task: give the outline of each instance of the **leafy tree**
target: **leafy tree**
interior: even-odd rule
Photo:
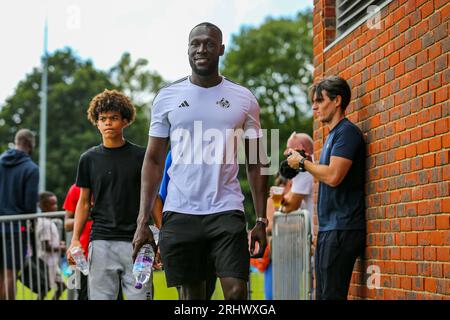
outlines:
[[[136,118],[134,123],[126,129],[126,135],[134,142],[145,147],[147,143],[149,126],[150,114],[148,107],[150,106],[155,94],[165,83],[163,79],[158,73],[149,71],[145,69],[148,64],[148,60],[140,58],[133,63],[130,53],[124,53],[119,61],[110,71],[111,78],[116,88],[128,96],[132,100],[136,110]]]
[[[91,61],[82,61],[74,55],[73,51],[69,48],[55,52],[48,58],[48,109],[47,142],[47,189],[55,192],[61,201],[70,185],[75,180],[77,164],[80,154],[89,147],[98,143],[98,136],[95,129],[86,119],[86,109],[91,98],[97,93],[112,85],[107,73],[96,70]],[[1,122],[0,131],[1,150],[6,149],[6,143],[13,141],[15,132],[19,129],[25,127],[39,133],[41,70],[35,67],[18,85],[13,95],[7,99],[0,113]],[[37,163],[39,156],[39,149],[37,147],[33,158]],[[39,138],[37,134],[37,146],[39,146]]]
[[[148,118],[145,114],[147,100],[141,97],[148,96],[151,100],[152,94],[163,81],[160,76],[143,69],[146,64],[146,60],[140,59],[133,63],[129,54],[124,54],[118,64],[108,71],[96,70],[90,60],[82,60],[69,48],[54,52],[48,59],[48,117],[47,140],[47,189],[55,193],[62,202],[69,187],[75,181],[77,165],[81,153],[91,147],[100,143],[101,139],[99,132],[87,119],[86,113],[90,100],[97,94],[105,89],[116,89],[121,90],[137,101],[136,105],[138,116],[135,124],[125,130],[125,136],[131,141],[143,145],[147,143]],[[3,152],[13,140],[16,130],[26,127],[39,134],[41,70],[35,67],[18,85],[13,95],[7,99],[0,112],[0,151]],[[32,159],[37,162],[39,157],[38,147]],[[37,135],[37,147],[39,144],[39,135]]]
[[[312,113],[307,97],[307,91],[312,82],[313,61],[312,44],[312,12],[308,10],[297,14],[295,18],[269,18],[259,27],[243,27],[238,34],[232,37],[232,42],[226,53],[221,70],[224,75],[252,90],[259,102],[261,109],[261,124],[263,129],[279,129],[280,141],[280,161],[284,158],[282,154],[284,150],[287,139],[293,131],[307,133],[312,135]],[[253,212],[249,187],[245,179],[245,172],[242,167],[239,175],[244,194],[246,198],[245,207],[247,213]]]

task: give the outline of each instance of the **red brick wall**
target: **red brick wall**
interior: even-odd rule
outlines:
[[[326,51],[325,47],[334,40],[334,0],[314,0],[314,49],[315,79],[328,75],[337,74],[348,80],[352,89],[352,101],[347,110],[347,117],[359,126],[367,137],[367,175],[366,188],[367,246],[364,259],[359,259],[355,267],[349,294],[349,299],[450,299],[450,169],[449,64],[450,37],[449,32],[450,2],[446,0],[394,0],[381,10],[380,29],[369,28],[365,22]],[[318,159],[328,131],[315,118],[314,127],[315,158]],[[379,266],[381,273],[381,289],[369,289],[366,285],[367,275],[366,270],[369,265]]]

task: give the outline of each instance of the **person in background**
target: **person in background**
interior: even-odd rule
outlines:
[[[266,211],[267,213],[268,225],[266,229],[268,240],[268,244],[265,255],[261,260],[267,260],[263,262],[264,270],[262,270],[264,273],[264,292],[266,300],[273,300],[273,294],[272,257],[271,253],[272,235],[274,216],[276,209],[271,194],[267,200],[267,207]],[[275,176],[274,186],[283,187],[284,189],[283,195],[289,192],[292,183],[291,180],[285,178],[278,173],[276,177]]]
[[[69,189],[66,196],[63,206],[65,213],[64,227],[67,232],[72,232],[73,230],[74,218],[77,204],[79,199],[80,193],[80,188],[73,184]],[[92,219],[88,218],[84,228],[80,237],[80,243],[86,256],[86,259],[88,259],[88,250],[89,240],[92,224]],[[77,300],[88,300],[88,275],[84,275],[83,273],[79,272],[80,278],[79,289],[77,289],[78,295]]]
[[[1,154],[0,159],[0,216],[13,215],[37,212],[38,195],[39,173],[38,166],[31,160],[31,155],[35,147],[35,138],[33,133],[27,129],[21,129],[16,133],[14,141],[15,146]],[[20,247],[26,248],[26,237],[19,228],[18,224],[13,224],[12,230],[9,223],[0,224],[0,300],[14,300],[16,289],[15,279],[20,268],[17,262],[26,257],[27,250],[23,249],[21,256]]]
[[[282,206],[280,210],[285,213],[289,213],[299,209],[306,209],[309,215],[311,224],[311,233],[314,229],[313,225],[314,203],[314,197],[313,190],[314,178],[307,170],[302,172],[298,172],[296,176],[292,180],[292,186],[289,191],[283,195]],[[289,156],[289,150],[304,150],[307,155],[313,155],[313,139],[307,134],[293,132],[287,142],[284,154],[285,156]]]
[[[56,290],[52,300],[58,300],[66,287],[62,277],[60,268],[59,266],[61,255],[66,249],[65,242],[61,240],[59,231],[57,226],[51,218],[38,218],[37,220],[35,233],[37,241],[37,251],[38,257],[46,263],[48,277],[49,287]],[[44,191],[39,194],[39,207],[42,213],[51,212],[56,212],[58,208],[57,198],[55,194],[48,191]],[[42,301],[45,297],[42,296],[37,298]]]
[[[365,169],[366,149],[364,136],[360,129],[345,117],[345,111],[351,100],[351,90],[346,80],[337,76],[330,76],[311,86],[310,97],[312,101],[313,110],[321,122],[329,128],[329,133],[322,150],[319,164],[309,160],[293,149],[289,150],[290,155],[288,159],[289,166],[294,169],[300,168],[312,174],[319,182],[319,190],[317,207],[319,226],[315,256],[316,278],[316,299],[335,300],[343,300],[347,299],[354,264],[358,256],[363,253],[365,245],[366,228],[365,215]]]

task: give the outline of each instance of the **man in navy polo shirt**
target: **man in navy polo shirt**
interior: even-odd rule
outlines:
[[[310,94],[313,104],[313,109],[320,121],[330,129],[329,134],[322,151],[319,164],[311,162],[292,149],[288,162],[293,169],[302,168],[309,172],[319,181],[318,209],[319,230],[315,255],[316,267],[316,299],[326,299],[337,300],[346,299],[349,287],[354,264],[358,256],[364,251],[366,230],[364,189],[365,179],[365,143],[363,135],[359,128],[345,117],[345,110],[351,100],[351,89],[345,80],[336,76],[330,76],[312,86]]]

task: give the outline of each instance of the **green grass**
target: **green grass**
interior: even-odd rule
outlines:
[[[176,288],[167,288],[164,271],[156,271],[154,274],[155,300],[178,300],[178,294]],[[264,300],[264,282],[262,273],[253,273],[252,271],[250,280],[251,286],[251,300]],[[37,300],[37,294],[33,293],[26,287],[22,285],[20,281],[17,281],[17,289],[16,300]],[[216,283],[216,289],[212,296],[212,300],[224,300],[219,279]],[[44,299],[49,300],[54,296],[54,290],[51,290]],[[67,300],[67,291],[64,291],[61,297],[61,300]]]
[[[33,292],[27,287],[22,285],[21,281],[17,281],[17,285],[16,300],[37,300],[37,294]],[[50,290],[47,294],[44,300],[51,300],[55,292],[55,290]],[[65,290],[61,295],[60,300],[67,300],[67,290]]]
[[[253,272],[252,271],[250,280],[251,294],[251,300],[264,300],[264,274],[259,272],[255,273]]]
[[[166,283],[165,276],[164,272],[154,272],[155,300],[178,300],[178,296],[176,288],[167,288]],[[253,273],[252,271],[250,280],[251,286],[251,300],[264,300],[264,278],[262,273]],[[216,288],[212,296],[212,300],[222,300],[224,299],[222,290],[219,279],[216,283]]]
[[[154,299],[155,300],[178,300],[178,294],[176,288],[174,287],[169,288],[166,286],[165,273],[161,271],[155,271],[153,275],[154,287],[155,292]]]

